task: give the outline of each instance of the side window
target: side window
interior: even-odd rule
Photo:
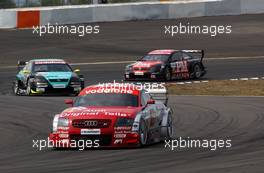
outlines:
[[[142,90],[141,95],[141,100],[142,106],[144,106],[148,103],[146,102],[151,99],[150,95],[149,94],[144,91],[146,90]]]
[[[171,62],[179,61],[183,59],[180,58],[182,57],[180,52],[177,52],[173,54],[171,58]]]
[[[183,53],[183,60],[188,60],[192,58],[192,57],[185,53]]]

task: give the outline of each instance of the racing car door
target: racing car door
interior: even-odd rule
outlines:
[[[188,78],[189,76],[188,64],[188,60],[183,58],[183,56],[182,52],[175,52],[171,57],[170,61],[170,65],[172,74],[172,78],[177,79]]]
[[[154,137],[158,135],[159,135],[160,125],[160,123],[162,119],[160,111],[155,103],[149,103],[147,102],[151,100],[151,96],[143,90],[142,89],[141,96],[141,100],[142,106],[145,106],[144,112],[146,113],[146,118],[145,120],[148,127],[151,135]]]

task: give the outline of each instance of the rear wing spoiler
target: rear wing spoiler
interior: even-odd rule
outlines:
[[[163,104],[167,106],[168,100],[168,92],[166,87],[162,88],[156,89],[145,89],[147,93],[149,93],[153,100],[162,102]]]
[[[204,50],[181,50],[184,52],[192,54],[195,58],[199,58],[201,62],[203,60],[204,56]]]

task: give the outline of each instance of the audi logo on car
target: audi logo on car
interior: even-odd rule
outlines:
[[[90,127],[95,127],[99,124],[98,123],[97,121],[85,121],[84,124],[85,126]]]

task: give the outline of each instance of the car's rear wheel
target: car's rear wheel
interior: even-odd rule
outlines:
[[[171,73],[168,67],[167,69],[166,67],[164,75],[164,80],[166,81],[170,81],[171,79]]]
[[[139,133],[140,137],[139,138],[140,142],[140,146],[143,146],[147,144],[148,137],[148,133],[147,128],[145,121],[142,120],[140,124]]]
[[[202,75],[202,70],[200,66],[201,65],[196,64],[194,67],[193,74],[193,78],[195,79],[199,79]]]

